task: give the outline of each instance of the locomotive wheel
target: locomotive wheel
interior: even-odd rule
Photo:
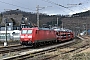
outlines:
[[[61,41],[62,40],[57,40],[57,43],[60,43]]]
[[[31,47],[36,48],[37,47],[37,43],[33,43],[33,46]]]
[[[20,42],[21,45],[25,45],[25,43],[24,42]]]

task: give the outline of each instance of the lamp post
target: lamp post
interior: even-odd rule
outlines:
[[[5,30],[6,32],[5,37],[6,39],[4,43],[4,46],[8,46],[7,37],[7,17],[5,20],[6,25],[5,23]]]

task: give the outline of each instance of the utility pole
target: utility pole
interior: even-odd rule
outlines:
[[[37,25],[38,27],[41,27],[39,26],[40,25],[40,20],[39,20],[39,10],[45,9],[46,7],[52,7],[53,6],[39,7],[39,5],[38,4],[36,8],[38,9],[36,11],[37,11]],[[41,9],[40,9],[41,8]]]
[[[58,26],[58,16],[57,18],[57,28]]]
[[[6,39],[4,43],[4,46],[8,46],[7,35],[7,17],[5,20],[6,24],[5,25],[6,36],[5,34]]]
[[[37,7],[37,25],[39,28],[39,5],[37,5],[36,9]]]

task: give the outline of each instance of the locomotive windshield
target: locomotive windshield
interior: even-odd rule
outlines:
[[[25,34],[32,34],[32,30],[22,30],[22,32],[20,33]]]
[[[32,30],[28,30],[27,33],[28,34],[32,34]]]

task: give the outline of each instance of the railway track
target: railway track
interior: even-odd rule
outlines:
[[[62,44],[57,44],[58,45],[48,46],[49,47],[39,48],[39,49],[30,49],[30,51],[23,52],[18,54],[10,57],[5,57],[5,58],[2,58],[3,60],[10,60],[11,58],[12,60],[16,60],[17,59],[17,60],[28,59],[28,58],[33,60],[33,59],[35,60],[34,58],[37,58],[36,60],[39,58],[39,60],[41,59],[39,57],[41,57],[42,58],[41,56],[43,56],[43,60],[45,60],[45,59],[51,59],[51,58],[59,56],[60,54],[66,54],[66,53],[69,53],[73,51],[74,52],[74,49],[71,50],[71,51],[69,50],[69,51],[65,51],[65,52],[64,51],[63,52],[62,51],[60,51],[61,49],[68,48],[72,47],[73,45],[76,45],[81,42],[82,40],[74,40],[70,42],[62,43]],[[15,52],[15,49],[17,51],[19,50],[20,51],[21,50],[27,49],[27,47],[24,48],[22,47],[20,48],[19,46],[18,49],[17,48],[14,48],[14,49],[10,49],[11,52],[14,51]],[[48,53],[57,52],[58,51],[58,52],[62,52],[62,53],[56,54],[54,53],[54,55],[51,56],[51,55],[50,56],[47,56]],[[75,49],[75,51],[78,50],[79,48]],[[83,47],[82,48],[86,46],[83,45]],[[6,51],[9,51],[9,50],[6,50]],[[84,48],[83,50],[85,50]],[[87,46],[89,46],[87,45]],[[12,47],[13,48],[13,47]],[[76,48],[76,47],[75,47]],[[88,47],[87,47],[88,48]],[[6,53],[7,53],[7,52]],[[45,57],[44,56],[45,56]],[[47,56],[47,57],[46,57]],[[42,59],[41,60],[42,60]]]
[[[45,58],[39,60],[53,60],[53,58],[56,59],[55,57],[61,56],[61,58],[63,54],[64,56],[67,55],[72,55],[73,56],[80,53],[85,50],[89,48],[90,48],[90,41],[82,41],[85,42],[89,42],[86,44],[81,43],[83,44],[79,46],[70,50],[64,51],[60,51],[60,50],[56,52],[60,52],[62,53],[53,54],[55,55],[45,57]],[[73,46],[69,46],[69,47],[67,45],[67,48],[71,47]],[[62,49],[64,49],[63,47]],[[75,47],[75,46],[74,45],[74,47]],[[65,49],[66,49],[66,48],[65,47]],[[57,58],[57,60],[58,60],[58,59]]]
[[[75,45],[69,46],[69,48],[73,48],[71,50],[63,52],[62,54],[72,53],[75,54],[80,53],[80,52],[89,48],[90,48],[90,41],[89,40],[86,40],[82,41],[82,42]],[[68,48],[68,47],[67,46],[67,48]]]
[[[71,53],[76,54],[80,52],[89,48],[90,46],[89,44],[86,44],[86,45],[78,47],[78,48],[73,49],[69,51],[67,51],[63,53],[60,54],[64,54]]]
[[[23,49],[27,49],[28,48],[20,45],[12,45],[12,46],[0,47],[0,54],[2,54],[12,52],[23,50]]]
[[[39,56],[39,57],[42,56],[46,55],[46,54],[59,50],[57,49],[61,47],[60,46],[68,45],[69,46],[68,44],[71,44],[75,42],[76,40],[72,40],[74,41],[65,42],[67,43],[59,44],[56,45],[45,47],[46,48],[36,49],[29,51],[21,53],[18,55],[13,56],[2,59],[5,60],[10,60],[8,59],[16,60],[14,59],[20,60],[30,58],[30,59],[35,58]],[[76,44],[77,43],[75,43],[75,44]]]
[[[1,58],[4,58],[12,55],[16,55],[21,52],[27,51],[31,48],[28,48],[31,46],[23,46],[19,44],[17,45],[12,45],[4,47],[2,47],[4,46],[0,47],[0,59],[4,60]]]

